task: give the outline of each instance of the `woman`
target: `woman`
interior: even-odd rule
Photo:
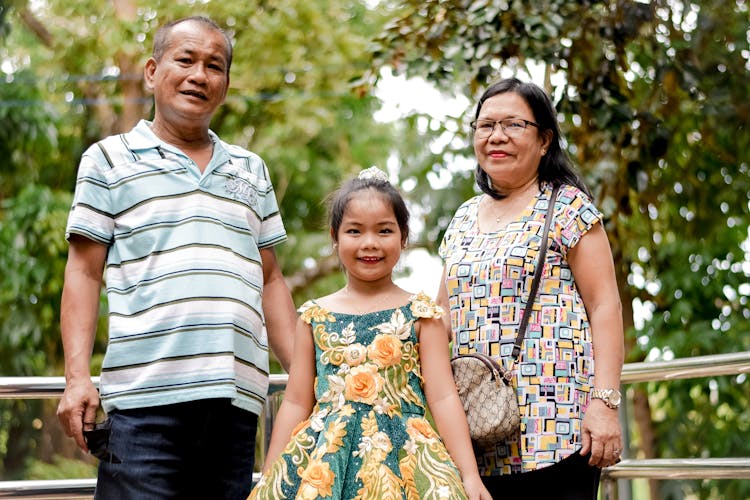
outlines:
[[[499,81],[488,88],[478,102],[473,128],[473,144],[477,160],[476,181],[483,193],[465,202],[457,211],[446,232],[439,251],[446,265],[437,301],[450,312],[454,354],[478,352],[498,358],[507,366],[536,265],[540,232],[553,187],[559,186],[541,281],[519,359],[513,367],[521,416],[521,434],[488,449],[476,450],[478,464],[485,483],[495,498],[508,498],[509,492],[547,494],[552,498],[596,498],[601,468],[617,463],[623,444],[618,416],[620,376],[624,353],[621,309],[611,252],[599,211],[593,206],[589,191],[574,172],[562,147],[555,110],[549,97],[538,86],[512,78]]]

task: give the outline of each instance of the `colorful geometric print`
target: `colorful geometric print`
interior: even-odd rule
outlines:
[[[593,379],[593,348],[587,315],[566,258],[567,253],[602,216],[585,194],[575,187],[564,185],[558,192],[542,280],[532,311],[518,364],[514,368],[521,415],[521,436],[501,443],[479,456],[480,474],[497,475],[531,470],[554,463],[568,456],[580,447],[581,420]],[[500,358],[507,366],[533,278],[551,187],[546,184],[516,220],[498,232],[482,233],[477,226],[477,210],[483,195],[472,198],[459,207],[446,232],[439,252],[445,263],[452,330],[454,334],[453,354],[477,352]]]

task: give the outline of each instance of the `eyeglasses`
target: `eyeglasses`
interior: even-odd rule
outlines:
[[[110,421],[107,420],[103,422],[95,424],[91,430],[83,430],[83,436],[90,453],[99,460],[116,464],[122,461],[113,453],[109,451]]]
[[[495,132],[497,124],[500,124],[501,129],[504,134],[509,137],[520,137],[530,125],[539,129],[539,125],[531,121],[518,118],[509,118],[501,120],[478,120],[472,121],[470,125],[474,131],[475,137],[480,138],[486,138],[490,136]]]

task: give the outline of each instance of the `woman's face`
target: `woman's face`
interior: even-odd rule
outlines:
[[[480,137],[478,133],[474,134],[474,149],[478,163],[490,178],[493,188],[501,192],[527,186],[531,181],[536,179],[540,162],[549,147],[551,133],[542,134],[536,126],[529,125],[519,134],[513,137],[508,137],[498,122],[488,137]],[[477,120],[502,120],[513,118],[535,122],[535,117],[525,99],[515,92],[505,92],[489,98],[482,105]]]

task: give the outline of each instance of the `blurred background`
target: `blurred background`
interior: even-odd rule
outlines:
[[[206,14],[228,29],[234,41],[231,88],[211,127],[225,140],[241,145],[263,156],[270,170],[290,240],[276,250],[297,304],[344,284],[325,227],[325,198],[344,179],[373,164],[387,170],[409,199],[416,226],[398,273],[406,287],[435,295],[441,267],[435,251],[455,208],[475,193],[469,125],[475,100],[489,81],[512,74],[543,86],[553,95],[570,155],[594,193],[613,248],[625,320],[628,362],[663,360],[750,350],[748,227],[750,188],[750,14],[747,0],[646,1],[504,0],[377,1],[373,0],[0,0],[0,376],[43,376],[64,374],[58,320],[66,248],[64,230],[81,152],[100,137],[129,130],[140,118],[152,118],[152,100],[143,87],[142,71],[156,26],[185,15]],[[633,384],[627,387],[627,423],[630,457],[750,457],[750,387],[746,375]],[[95,460],[81,454],[60,430],[55,415],[56,400],[0,400],[0,480],[95,477]],[[642,481],[635,481],[635,498],[750,499],[750,483],[737,480]],[[104,295],[92,374],[97,374],[106,339],[106,299]]]

